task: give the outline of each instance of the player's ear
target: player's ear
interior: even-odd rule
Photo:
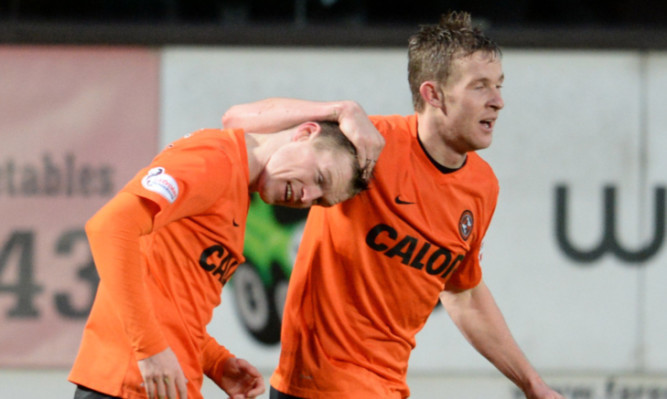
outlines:
[[[295,133],[292,137],[292,141],[297,141],[301,140],[308,139],[312,136],[317,135],[321,130],[320,124],[310,121],[312,122],[307,122],[303,123],[296,127]]]
[[[420,93],[425,103],[430,105],[436,108],[443,108],[445,103],[445,98],[444,93],[441,89],[439,84],[434,81],[424,81],[420,86]]]

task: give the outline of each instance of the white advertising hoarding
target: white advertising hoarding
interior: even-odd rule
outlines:
[[[666,101],[665,54],[646,56],[633,52],[575,52],[505,51],[504,58],[505,83],[503,91],[505,103],[491,148],[481,153],[495,169],[501,184],[499,207],[486,241],[484,273],[519,343],[537,367],[543,370],[622,372],[665,368],[665,345],[660,338],[667,326],[660,312],[666,276],[664,240],[654,240],[653,226],[665,214],[654,217],[654,190],[666,186],[667,170],[660,156],[666,143],[661,130],[666,120],[661,108]],[[232,105],[274,96],[322,100],[356,99],[370,114],[412,113],[406,74],[405,50],[215,48],[173,48],[164,52],[162,70],[162,144],[200,127],[219,126],[222,113]],[[411,363],[411,372],[494,370],[468,346],[442,310],[435,313],[418,339]],[[212,332],[239,354],[268,369],[276,365],[278,346],[258,343],[244,329],[237,315],[230,290],[226,290],[223,304],[212,323]]]
[[[605,229],[604,189],[608,186],[616,189],[616,238],[625,245],[638,245],[637,231],[641,144],[639,116],[640,96],[639,57],[631,53],[538,52],[534,53],[508,53],[503,60],[506,77],[504,92],[506,107],[502,112],[491,149],[485,151],[500,180],[501,192],[496,216],[489,236],[486,271],[489,281],[517,339],[535,364],[547,369],[624,370],[637,368],[635,355],[638,342],[639,276],[636,268],[627,267],[616,257],[606,252],[586,262],[579,260],[602,245]],[[570,256],[566,255],[565,247],[571,248]]]
[[[662,215],[658,215],[653,224],[654,193],[658,188],[667,189],[667,159],[665,154],[667,150],[667,113],[664,108],[667,101],[667,55],[651,55],[647,59],[646,103],[646,109],[643,115],[645,127],[647,133],[645,159],[647,170],[644,178],[648,187],[645,192],[645,219],[649,223],[641,223],[641,237],[657,235],[654,231],[654,226],[662,220],[662,250],[656,259],[645,266],[643,273],[643,278],[645,291],[642,297],[644,304],[641,313],[645,324],[641,331],[644,344],[642,353],[648,370],[665,373],[667,368],[667,316],[663,308],[667,301],[667,252],[665,247],[667,243],[664,233],[666,213],[662,207]],[[665,206],[665,198],[661,203]]]

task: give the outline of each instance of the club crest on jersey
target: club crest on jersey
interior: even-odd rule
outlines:
[[[461,237],[464,241],[468,239],[471,233],[473,228],[474,220],[472,212],[466,209],[462,214],[459,221],[459,232]]]
[[[164,167],[156,167],[149,170],[146,176],[141,181],[143,187],[148,190],[156,193],[166,199],[169,203],[173,203],[178,196],[179,192],[178,186],[174,178],[165,172]]]

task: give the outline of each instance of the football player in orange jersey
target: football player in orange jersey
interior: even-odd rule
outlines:
[[[341,132],[337,124],[324,122],[305,122],[271,135],[250,133],[241,129],[207,129],[198,131],[172,143],[87,222],[86,230],[100,279],[98,290],[69,379],[77,385],[75,399],[111,398],[201,398],[200,390],[205,373],[233,399],[253,398],[265,391],[262,375],[245,360],[238,359],[205,331],[214,309],[219,304],[222,289],[243,259],[245,225],[250,199],[249,193],[257,192],[267,203],[292,207],[331,206],[352,196],[365,188],[367,180],[353,145]],[[371,124],[366,125],[375,134],[382,138]]]
[[[467,340],[531,399],[564,399],[546,384],[518,347],[482,276],[481,247],[496,206],[499,186],[492,168],[475,152],[491,145],[494,127],[504,103],[501,90],[504,79],[500,48],[471,23],[470,14],[453,12],[443,16],[439,24],[424,26],[410,38],[408,74],[415,114],[370,117],[387,142],[379,157],[370,189],[336,207],[310,210],[290,281],[283,317],[280,361],[271,379],[271,399],[310,398],[380,399],[409,397],[410,392],[406,382],[409,357],[417,335],[439,300]],[[226,127],[248,124],[254,129],[273,129],[310,119],[339,120],[343,127],[347,113],[337,112],[343,103],[274,98],[230,108],[222,118]]]

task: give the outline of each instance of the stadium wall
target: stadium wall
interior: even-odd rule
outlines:
[[[666,299],[665,210],[667,127],[667,53],[659,51],[603,50],[542,50],[506,49],[504,55],[504,104],[492,147],[481,152],[495,170],[502,186],[498,207],[486,241],[483,265],[487,284],[491,287],[517,340],[537,368],[570,398],[667,398],[667,321],[661,309]],[[0,245],[0,397],[68,396],[73,388],[63,380],[75,353],[95,279],[89,276],[91,264],[80,231],[86,219],[153,154],[169,142],[195,129],[220,126],[220,116],[231,105],[272,96],[286,96],[316,100],[355,99],[371,114],[412,113],[406,77],[406,58],[404,50],[361,48],[224,47],[170,46],[157,50],[144,48],[34,47],[0,46],[0,131],[6,144],[0,151],[0,207],[3,223]],[[442,310],[436,310],[419,337],[412,358],[409,377],[414,398],[441,397],[441,391],[457,398],[518,398],[518,392],[465,342]],[[259,341],[241,315],[239,299],[228,289],[210,327],[211,334],[269,374],[277,360],[278,344]],[[205,386],[206,397],[215,397],[213,386]],[[51,183],[59,174],[60,186]]]

